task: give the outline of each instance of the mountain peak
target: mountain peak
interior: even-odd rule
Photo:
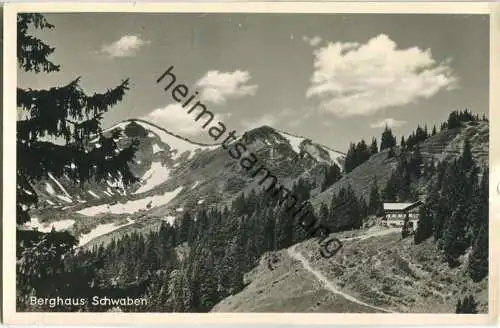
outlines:
[[[318,143],[314,142],[309,138],[299,136],[289,132],[281,131],[268,125],[263,125],[245,132],[242,137],[247,144],[258,144],[259,146],[268,146],[282,144],[288,144],[292,151],[299,155],[308,154],[319,162],[332,162],[341,167],[345,153],[336,150]],[[117,128],[122,129],[127,137],[150,138],[156,139],[159,143],[168,145],[170,149],[176,153],[175,158],[186,152],[190,152],[192,157],[199,150],[211,150],[220,147],[220,143],[216,143],[210,144],[197,142],[185,137],[179,135],[144,119],[128,119],[117,124],[103,131],[103,133],[110,133]]]
[[[133,129],[142,129],[148,132],[156,135],[161,138],[169,138],[174,137],[197,146],[204,146],[209,147],[216,146],[220,146],[220,143],[213,143],[211,144],[194,141],[186,137],[179,135],[164,128],[156,124],[146,120],[137,118],[132,119],[128,119],[121,122],[103,131],[103,133],[112,131],[117,128],[121,128],[126,132],[128,127],[130,132],[130,126],[133,125]],[[133,136],[127,135],[131,137]]]
[[[247,144],[259,143],[263,146],[265,145],[269,146],[275,144],[288,144],[294,153],[301,155],[308,154],[318,162],[324,162],[335,163],[341,168],[343,167],[344,153],[318,143],[313,142],[310,138],[300,136],[287,132],[282,131],[264,124],[263,126],[258,127],[244,133],[243,138]]]

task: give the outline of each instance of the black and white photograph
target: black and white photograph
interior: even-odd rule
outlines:
[[[74,11],[10,9],[9,14],[17,29],[6,30],[17,46],[9,51],[14,79],[5,81],[5,90],[14,100],[4,107],[4,147],[4,207],[4,236],[9,235],[11,283],[4,281],[4,288],[12,289],[11,309],[20,317],[23,313],[98,312],[119,317],[128,313],[170,314],[229,313],[253,314],[463,314],[492,315],[492,276],[490,201],[491,35],[492,16],[488,11],[451,13],[329,12],[316,5],[316,12],[231,11],[201,10],[199,5],[188,11]]]

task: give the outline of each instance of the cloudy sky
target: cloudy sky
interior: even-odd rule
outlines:
[[[103,91],[118,84],[122,79],[130,78],[131,88],[123,101],[106,114],[103,128],[127,118],[143,118],[194,140],[209,141],[206,132],[156,81],[170,65],[178,81],[189,87],[189,96],[194,94],[232,130],[241,131],[263,125],[268,125],[313,139],[340,150],[346,150],[349,142],[379,136],[386,123],[392,126],[399,139],[402,134],[406,135],[419,124],[439,124],[451,110],[468,108],[478,113],[488,113],[489,28],[487,15],[386,15],[376,14],[354,15],[326,14],[129,14],[83,13],[79,14],[47,14],[47,18],[56,29],[35,34],[57,49],[51,59],[62,66],[61,72],[48,75],[20,73],[19,84],[24,87],[43,88],[65,84],[77,76],[82,76],[82,85],[89,93]]]

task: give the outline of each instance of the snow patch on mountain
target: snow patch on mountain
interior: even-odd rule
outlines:
[[[341,153],[330,149],[326,147],[324,147],[322,148],[328,152],[330,157],[341,169],[343,168],[343,164],[339,161],[340,158],[344,158],[345,156],[345,155]]]
[[[65,195],[66,196],[70,198],[71,198],[70,194],[69,194],[59,181],[53,177],[53,176],[49,171],[48,175],[50,179],[54,182]]]
[[[135,221],[128,218],[128,222],[124,224],[120,225],[115,225],[115,223],[111,223],[101,224],[96,227],[86,234],[82,234],[79,238],[79,244],[78,246],[80,247],[84,245],[90,241],[96,238],[114,231],[116,230],[132,224],[136,222]]]
[[[109,132],[110,132],[116,129],[125,129],[125,127],[130,123],[128,122],[122,122],[120,123],[115,125],[109,128],[102,131],[103,134]],[[99,137],[96,137],[90,141],[90,143],[94,143],[98,141],[99,139]],[[99,146],[100,148],[100,145]]]
[[[319,162],[330,162],[332,161],[341,168],[343,167],[342,163],[338,160],[346,156],[341,153],[328,148],[328,147],[314,143],[306,138],[292,135],[286,132],[278,131],[278,133],[288,141],[294,152],[298,154],[305,152],[315,159]]]
[[[166,221],[169,225],[173,226],[176,219],[176,217],[172,216],[168,215],[170,216],[167,216],[161,219],[162,221]]]
[[[94,216],[100,214],[106,213],[117,214],[130,214],[138,212],[142,210],[146,210],[150,207],[154,207],[166,205],[182,191],[183,187],[179,187],[172,191],[163,193],[162,195],[155,195],[135,200],[130,200],[124,203],[119,203],[111,205],[106,204],[85,208],[77,212],[78,213],[87,216]]]
[[[155,154],[164,150],[156,144],[153,144],[152,146],[153,150],[153,154]]]
[[[118,172],[118,177],[116,178],[112,177],[108,172],[108,179],[106,182],[109,187],[114,189],[117,192],[122,195],[126,195],[127,193],[126,188],[123,181],[123,177],[121,173],[122,172]],[[114,195],[114,192],[108,188],[107,187],[107,191]]]
[[[48,183],[46,181],[46,185],[45,189],[47,192],[48,193],[51,195],[55,195],[56,193],[52,186]]]
[[[68,203],[72,203],[73,202],[72,199],[66,196],[60,195],[56,195],[56,197]]]
[[[100,198],[96,193],[91,190],[86,191],[95,198],[97,199],[101,199]]]
[[[163,183],[170,178],[170,170],[165,166],[164,166],[159,162],[152,162],[151,166],[147,172],[143,176],[141,180],[146,183],[134,192],[137,194],[143,193],[148,191]]]
[[[41,232],[47,233],[51,231],[53,227],[56,231],[61,231],[66,230],[72,227],[75,222],[75,220],[67,219],[69,220],[63,220],[47,223],[41,223],[38,218],[34,217],[32,217],[29,223],[28,221],[24,226],[27,229],[35,229]]]
[[[291,146],[294,152],[298,153],[299,155],[301,151],[300,147],[301,143],[306,139],[298,137],[290,135],[290,134],[282,132],[277,132],[286,139],[287,139]]]
[[[158,137],[163,143],[169,145],[171,149],[176,151],[175,156],[174,154],[173,159],[177,159],[184,153],[189,152],[189,156],[188,159],[192,159],[195,155],[197,151],[215,149],[219,147],[219,145],[201,145],[190,142],[169,133],[151,124],[149,124],[143,121],[134,121],[145,129],[148,130]]]

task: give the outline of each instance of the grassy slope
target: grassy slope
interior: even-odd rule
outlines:
[[[475,284],[464,274],[465,264],[451,270],[442,261],[433,242],[429,240],[419,245],[414,245],[411,237],[402,241],[400,233],[392,233],[387,235],[360,240],[344,241],[344,247],[333,258],[325,259],[320,256],[317,243],[314,239],[298,244],[296,248],[309,262],[313,268],[319,271],[341,290],[363,302],[397,312],[428,313],[454,313],[457,299],[472,293],[480,303],[479,308],[481,312],[487,312],[488,283],[487,279]],[[298,262],[294,261],[283,250],[275,253],[279,259],[272,271],[267,266],[268,253],[263,256],[259,265],[248,274],[249,285],[242,291],[220,302],[213,310],[217,312],[352,312],[375,312],[370,308],[356,304],[326,290],[313,275],[304,269]],[[343,233],[342,238],[362,233],[362,231]]]
[[[343,290],[367,303],[401,312],[432,313],[454,313],[457,300],[469,294],[473,294],[480,303],[479,310],[487,313],[488,287],[487,279],[477,283],[472,282],[465,272],[466,268],[467,256],[463,257],[461,266],[451,269],[443,261],[432,239],[418,245],[414,245],[412,237],[402,240],[400,232],[384,236],[376,237],[358,241],[354,240],[344,242],[344,247],[332,259],[326,260],[318,256],[316,243],[307,242],[296,248],[310,261],[312,265],[333,281],[337,283]]]
[[[270,270],[267,263],[269,253],[263,256],[260,264],[251,272],[247,274],[248,285],[243,291],[227,298],[213,308],[211,312],[342,312],[371,313],[376,311],[372,309],[349,301],[324,289],[318,281],[296,261],[287,256],[285,251],[275,253],[279,261],[274,264],[275,269]]]
[[[482,166],[488,165],[489,128],[488,122],[471,122],[460,128],[440,132],[434,136],[430,137],[419,145],[424,161],[430,161],[432,157],[436,161],[457,157],[461,155],[465,138],[467,136],[471,142],[473,158]],[[388,158],[388,149],[372,156],[369,160],[355,168],[354,170],[344,176],[329,188],[315,197],[311,200],[312,204],[317,208],[323,203],[329,204],[333,195],[338,193],[341,188],[345,188],[350,184],[358,195],[362,196],[368,199],[371,186],[376,177],[379,190],[383,190],[392,172],[397,167],[397,157],[400,152],[399,147],[395,147],[396,156],[392,158]]]

